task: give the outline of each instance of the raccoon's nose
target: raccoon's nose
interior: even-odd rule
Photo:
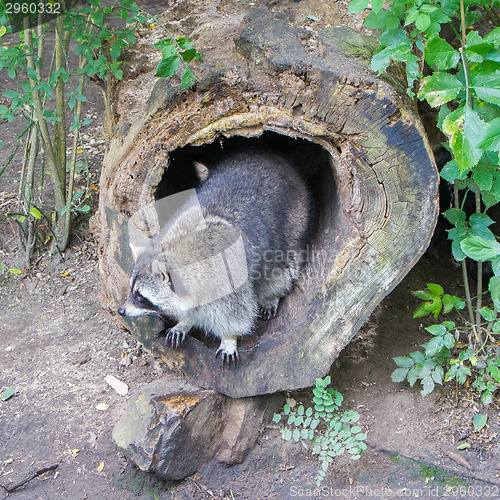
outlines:
[[[122,307],[121,306],[118,310],[118,314],[121,316],[126,316],[126,313],[124,308]]]

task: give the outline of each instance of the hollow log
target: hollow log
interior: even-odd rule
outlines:
[[[368,68],[376,41],[346,28],[327,29],[317,34],[291,26],[260,7],[244,16],[214,17],[184,35],[193,38],[204,59],[194,68],[199,81],[191,89],[181,89],[179,79],[153,79],[154,67],[140,48],[129,62],[129,78],[117,88],[116,101],[119,120],[104,161],[100,186],[99,220],[101,239],[100,269],[102,301],[109,310],[116,311],[128,294],[132,259],[128,243],[127,222],[142,204],[151,203],[159,193],[171,193],[185,185],[179,180],[197,155],[223,154],[226,143],[236,147],[243,141],[263,142],[304,155],[305,169],[310,167],[317,205],[317,229],[309,247],[307,266],[291,294],[282,301],[277,318],[257,324],[257,332],[240,343],[241,362],[236,369],[226,370],[214,355],[216,347],[203,337],[188,337],[180,349],[174,350],[155,340],[161,325],[154,317],[125,323],[147,349],[184,374],[194,384],[236,398],[307,387],[330,370],[330,366],[381,300],[402,280],[427,248],[436,222],[438,207],[438,174],[419,118],[396,67],[386,81],[376,76]]]

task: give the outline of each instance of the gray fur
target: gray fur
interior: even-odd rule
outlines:
[[[198,327],[222,339],[218,352],[229,365],[238,360],[237,339],[252,332],[260,310],[263,317],[268,320],[276,315],[280,298],[288,294],[299,275],[310,226],[311,210],[310,194],[301,176],[281,157],[272,153],[263,153],[250,149],[235,154],[217,164],[195,194],[172,219],[158,235],[143,246],[132,246],[135,262],[131,275],[131,294],[118,313],[124,316],[137,316],[151,312],[176,325],[167,331],[167,339],[175,346],[179,345],[192,327]]]

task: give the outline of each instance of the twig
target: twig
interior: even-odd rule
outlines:
[[[30,481],[50,471],[57,469],[60,463],[56,463],[44,468],[34,471],[28,476],[19,482],[11,486],[7,486],[1,483],[0,482],[0,486],[6,490],[9,493],[23,486]]]

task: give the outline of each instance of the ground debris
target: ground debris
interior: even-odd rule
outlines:
[[[4,488],[8,493],[12,492],[28,483],[30,481],[50,471],[57,469],[60,463],[56,463],[46,467],[33,471],[27,477],[11,486],[8,486],[4,484],[0,483],[0,487]]]

